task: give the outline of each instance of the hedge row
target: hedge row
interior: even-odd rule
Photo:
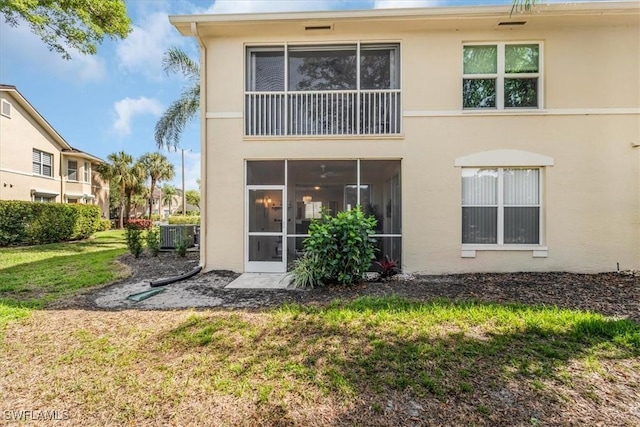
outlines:
[[[194,216],[196,215],[190,216],[172,215],[168,217],[168,223],[170,224],[183,225],[194,225],[192,224],[199,225],[200,223],[200,216]]]
[[[0,246],[41,244],[83,239],[88,238],[101,228],[101,209],[95,205],[44,203],[17,201],[0,201]]]

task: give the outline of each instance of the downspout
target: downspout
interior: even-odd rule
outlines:
[[[207,122],[206,120],[207,102],[207,77],[206,63],[207,65],[206,47],[199,33],[196,21],[191,24],[191,31],[200,48],[200,109],[201,131],[201,139],[200,143],[201,147],[201,170],[200,191],[201,195],[200,208],[200,234],[199,239],[200,261],[200,265],[203,271],[207,272],[207,257],[206,257],[208,241],[207,224],[207,189],[208,185],[207,174]]]
[[[64,151],[60,150],[59,172],[60,184],[60,203],[65,203],[64,182],[63,169],[64,159],[63,161],[64,155]]]

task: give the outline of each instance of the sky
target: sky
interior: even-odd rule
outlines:
[[[359,9],[399,7],[432,7],[471,4],[510,4],[511,0],[127,0],[126,4],[133,30],[125,40],[106,40],[99,46],[97,55],[85,55],[70,50],[72,60],[64,60],[59,54],[49,51],[43,42],[29,30],[27,24],[11,28],[0,16],[0,83],[16,86],[19,91],[71,146],[104,159],[111,153],[124,151],[137,158],[146,152],[162,151],[175,166],[176,178],[171,183],[181,189],[181,151],[158,150],[154,138],[154,128],[158,119],[173,100],[177,99],[186,82],[182,77],[165,74],[160,63],[166,48],[175,46],[185,50],[193,59],[198,59],[197,44],[193,38],[181,36],[169,22],[168,15],[211,13],[241,13]],[[185,189],[196,189],[200,171],[200,122],[197,116],[184,131],[180,145],[184,152]]]

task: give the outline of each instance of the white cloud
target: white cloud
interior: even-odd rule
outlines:
[[[136,99],[128,98],[115,102],[114,106],[117,116],[117,118],[113,125],[113,127],[117,133],[123,136],[131,134],[131,123],[133,118],[138,115],[151,114],[155,116],[161,115],[164,110],[162,106],[157,100],[144,97],[140,97]]]
[[[36,35],[32,33],[27,24],[22,22],[16,27],[11,27],[2,20],[0,24],[0,50],[4,58],[13,58],[18,60],[25,61],[27,67],[44,70],[66,80],[75,82],[100,81],[107,75],[104,60],[94,55],[85,55],[75,49],[66,47],[71,56],[71,60],[66,60],[57,52],[49,51],[45,43]]]
[[[164,12],[157,12],[149,15],[139,23],[133,25],[133,29],[127,38],[117,45],[116,53],[119,63],[119,67],[127,71],[142,73],[150,77],[159,78],[162,74],[162,67],[161,62],[163,54],[168,47],[186,43],[169,22],[168,14]]]

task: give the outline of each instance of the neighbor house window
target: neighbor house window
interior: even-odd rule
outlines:
[[[84,181],[85,183],[89,183],[90,182],[90,178],[91,170],[90,162],[84,162],[84,167],[83,171],[84,177]]]
[[[541,173],[539,168],[462,168],[462,244],[508,245],[540,244]]]
[[[34,149],[32,155],[32,172],[35,174],[49,177],[53,177],[53,155],[49,153],[46,153],[36,149]]]
[[[541,43],[494,43],[490,44],[478,43],[463,46],[463,87],[462,92],[464,109],[495,109],[499,110],[525,108],[529,109],[541,107]]]
[[[268,46],[247,48],[246,64],[245,133],[250,136],[314,135],[368,135],[400,133],[400,48],[399,44],[369,43],[350,43],[345,44],[302,46]]]
[[[68,160],[67,164],[67,168],[68,180],[71,181],[77,181],[78,179],[78,162],[76,161]]]
[[[47,196],[43,196],[35,195],[33,199],[35,202],[46,203],[51,203],[55,202],[55,197]]]
[[[0,114],[9,118],[11,118],[11,109],[12,105],[7,101],[3,99],[1,102],[0,109]]]

